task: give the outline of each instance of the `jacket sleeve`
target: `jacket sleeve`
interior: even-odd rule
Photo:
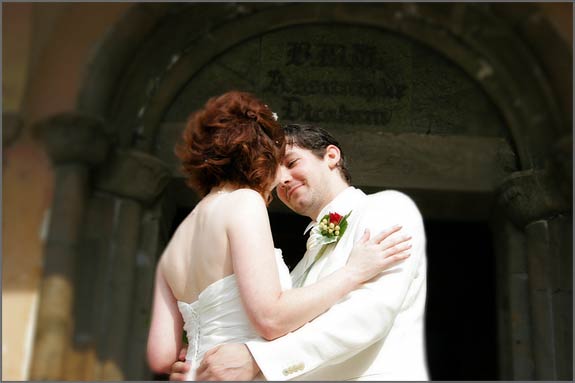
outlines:
[[[406,302],[412,298],[409,293],[410,284],[417,275],[419,266],[425,261],[425,234],[421,216],[415,204],[404,194],[392,190],[369,196],[370,200],[366,205],[356,232],[354,242],[363,234],[363,228],[369,228],[373,236],[394,224],[401,224],[404,231],[412,236],[412,247],[411,256],[400,264],[384,272],[377,278],[352,292],[326,312],[297,330],[270,342],[258,340],[248,342],[247,345],[267,380],[279,380],[294,379],[319,367],[340,362],[351,357],[387,335],[393,325],[396,316]]]

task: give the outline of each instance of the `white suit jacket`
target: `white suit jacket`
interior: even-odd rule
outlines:
[[[372,236],[395,224],[402,224],[404,232],[412,236],[411,256],[400,264],[384,272],[378,277],[349,294],[329,310],[295,331],[273,341],[255,340],[246,344],[267,380],[409,380],[413,381],[429,379],[426,359],[424,337],[424,313],[426,298],[426,242],[422,218],[414,202],[407,196],[397,191],[389,190],[367,196],[359,189],[348,187],[323,209],[318,218],[332,211],[342,215],[354,210],[348,219],[348,228],[336,245],[329,245],[325,253],[310,271],[304,285],[308,285],[331,273],[345,264],[352,248],[364,232],[365,228],[369,228]],[[319,249],[310,249],[292,272],[292,278],[295,282],[309,265]]]

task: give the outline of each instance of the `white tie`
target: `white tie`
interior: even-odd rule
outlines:
[[[317,254],[321,247],[322,235],[317,227],[319,223],[312,222],[308,227],[307,231],[311,227],[308,239],[306,243],[306,248],[307,250],[305,255],[306,259],[304,261],[304,271],[300,277],[294,282],[294,287],[301,287],[315,261]]]
[[[315,230],[317,224],[313,226],[314,227],[310,230],[310,234],[308,239],[306,243],[306,249],[309,251],[320,243],[319,241],[322,237],[318,230]]]

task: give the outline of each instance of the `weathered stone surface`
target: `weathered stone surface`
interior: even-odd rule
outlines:
[[[497,260],[495,266],[496,270],[498,333],[500,372],[499,379],[506,380],[532,380],[534,376],[534,365],[531,340],[531,318],[526,249],[524,233],[505,218],[504,212],[500,212],[492,218],[492,228],[495,256]]]
[[[113,119],[114,114],[122,114],[115,110],[115,98],[109,95],[123,88],[117,85],[127,75],[124,71],[127,63],[137,58],[137,52],[142,43],[142,34],[150,36],[151,31],[160,23],[163,17],[172,12],[178,12],[178,5],[173,3],[174,7],[168,7],[164,4],[156,3],[141,3],[129,8],[122,21],[114,25],[107,38],[102,39],[98,52],[106,52],[102,55],[95,55],[87,66],[84,80],[78,96],[77,110],[100,116],[109,121]],[[147,56],[146,63],[164,57],[163,51],[155,55]],[[168,45],[169,41],[180,34],[176,34],[162,40],[164,46]]]
[[[410,133],[396,134],[388,133],[384,129],[374,132],[359,129],[355,132],[334,130],[334,134],[340,142],[349,161],[353,184],[384,188],[409,188],[423,190],[471,192],[493,192],[503,180],[516,169],[516,159],[510,146],[504,139],[498,138],[458,136],[454,135],[430,135]],[[181,177],[178,160],[171,151],[159,152],[162,160],[171,166],[173,176]],[[174,142],[183,128],[183,124],[164,124],[165,142]]]
[[[114,225],[114,197],[100,193],[94,193],[88,201],[84,222],[78,247],[80,256],[76,260],[76,270],[74,304],[74,314],[75,322],[73,340],[75,354],[72,359],[77,361],[76,365],[66,366],[66,373],[69,379],[82,380],[95,380],[97,375],[95,373],[99,369],[103,359],[96,354],[97,346],[110,326],[106,319],[110,315],[110,311],[106,303],[110,302],[110,296],[101,296],[108,293],[107,289],[109,284],[108,278],[110,274],[109,266],[106,265],[107,255],[111,248],[112,240],[112,235],[116,229]],[[97,332],[101,327],[107,328],[103,332]]]
[[[381,132],[374,135],[361,132],[338,135],[343,147],[348,149],[353,182],[363,185],[370,185],[391,188],[413,188],[426,190],[490,192],[515,166],[515,159],[509,147],[503,139],[456,136],[437,136],[417,134],[400,134],[394,135]]]
[[[549,275],[552,283],[551,298],[553,309],[552,315],[555,356],[554,364],[556,371],[557,380],[564,380],[569,381],[573,379],[573,224],[572,215],[559,215],[548,221],[550,250],[547,255],[547,262],[549,262]]]
[[[118,199],[115,204],[114,211],[113,229],[108,251],[101,260],[103,269],[108,272],[98,280],[98,288],[102,290],[98,297],[104,300],[98,300],[101,309],[105,309],[108,315],[100,316],[101,323],[97,323],[98,353],[107,356],[96,375],[99,380],[125,380],[125,372],[127,352],[131,340],[129,336],[130,332],[134,297],[135,280],[137,249],[140,229],[141,207],[139,203],[131,199],[124,200]]]
[[[82,223],[86,198],[88,191],[88,168],[78,163],[70,164],[63,163],[55,168],[56,184],[50,219],[50,227],[45,247],[44,262],[44,275],[40,290],[40,297],[38,317],[38,327],[35,340],[31,371],[31,377],[35,380],[60,380],[66,377],[64,372],[66,356],[72,345],[72,330],[74,322],[73,310],[75,261],[78,253],[79,229]]]
[[[564,53],[571,51],[572,40],[565,40],[565,34],[559,38],[557,31],[545,13],[545,8],[558,12],[572,12],[571,5],[567,3],[562,4],[510,3],[494,2],[489,4],[495,13],[505,18],[518,34],[528,41],[530,48],[541,65],[537,70],[537,76],[548,81],[556,97],[557,107],[561,109],[562,128],[564,132],[572,131],[573,89],[572,55]],[[556,98],[549,96],[550,100]]]
[[[88,381],[93,380],[91,372],[93,371],[96,358],[94,349],[86,347],[80,348],[71,347],[66,351],[65,362],[63,368],[63,376],[62,380],[71,381]]]
[[[548,220],[541,220],[526,225],[530,299],[533,328],[532,336],[535,365],[535,378],[539,380],[555,380],[572,379],[572,367],[564,361],[568,353],[572,353],[572,345],[565,341],[565,336],[572,340],[572,314],[572,307],[566,306],[563,298],[570,299],[572,305],[572,285],[563,284],[555,271],[566,270],[568,266],[573,266],[568,260],[570,255],[564,252],[565,248],[561,245],[565,240],[554,235],[557,229],[561,229],[565,222],[554,228]],[[571,325],[566,325],[563,320],[570,320]]]
[[[77,277],[78,283],[76,300],[77,324],[75,331],[76,344],[81,345],[85,344],[93,350],[94,359],[90,365],[86,366],[86,372],[91,380],[98,380],[108,358],[106,348],[101,344],[106,343],[108,334],[113,324],[113,309],[111,305],[110,281],[114,264],[111,260],[115,249],[114,235],[118,229],[117,221],[120,198],[104,193],[94,193],[89,202],[82,234],[81,246],[83,255],[78,261]],[[118,375],[116,379],[122,379],[122,375]]]
[[[161,207],[158,203],[155,207],[145,212],[142,216],[134,266],[133,288],[131,298],[131,308],[128,321],[131,323],[126,335],[129,340],[126,345],[125,374],[125,379],[130,380],[143,379],[153,379],[146,362],[146,347],[151,314],[151,303],[153,299],[154,276],[158,259],[168,240],[167,236],[162,235],[162,220]],[[168,215],[167,219],[172,216]]]
[[[555,180],[548,171],[532,169],[513,173],[503,182],[499,189],[500,191],[499,202],[507,211],[512,221],[521,228],[531,222],[558,214],[572,211],[572,207],[570,201],[565,199],[558,189]]]
[[[209,97],[231,87],[253,91],[268,103],[279,115],[281,122],[305,122],[318,124],[331,130],[360,128],[367,131],[406,132],[437,134],[480,134],[484,136],[497,136],[506,134],[499,129],[502,125],[497,112],[486,96],[467,74],[437,53],[411,39],[373,27],[333,25],[297,25],[250,39],[217,57],[188,84],[178,98],[187,102],[174,102],[170,107],[167,121],[181,121]]]
[[[549,167],[549,176],[554,179],[556,186],[564,201],[572,201],[573,195],[573,144],[572,135],[570,134],[559,139],[555,144],[550,159],[548,167]]]
[[[145,203],[149,203],[159,196],[168,182],[170,177],[169,171],[163,162],[155,157],[145,153],[132,150],[116,152],[109,162],[104,165],[98,172],[96,179],[96,188],[113,194],[119,196],[133,199]]]
[[[538,221],[528,225],[526,229],[530,295],[530,304],[533,326],[532,337],[535,366],[535,379],[546,379],[553,380],[557,379],[556,372],[553,367],[553,361],[556,357],[553,345],[554,341],[552,319],[551,282],[549,274],[549,261],[546,256],[549,252],[549,243],[547,221]]]
[[[103,121],[94,117],[76,113],[68,113],[54,116],[38,123],[32,127],[34,135],[42,142],[55,164],[75,162],[82,163],[89,165],[96,165],[102,163],[107,157],[110,147],[110,138],[105,132],[105,126]]]
[[[146,42],[130,52],[134,58],[125,67],[125,77],[115,73],[104,81],[109,83],[121,78],[121,84],[106,85],[120,91],[112,98],[99,93],[99,99],[115,99],[115,106],[107,110],[122,147],[134,142],[140,150],[149,151],[154,145],[158,127],[162,120],[180,121],[209,97],[232,88],[254,91],[285,115],[293,115],[294,105],[301,109],[298,120],[314,120],[352,115],[348,111],[364,111],[361,120],[388,116],[393,110],[394,121],[388,126],[406,128],[400,117],[422,115],[418,129],[469,131],[510,131],[516,141],[520,161],[524,168],[542,165],[540,161],[548,155],[548,130],[557,131],[558,117],[549,96],[541,69],[509,19],[514,10],[512,5],[496,6],[465,4],[279,4],[188,5],[141,6],[122,22],[117,36],[140,34]],[[332,82],[349,82],[365,84],[359,92],[369,91],[377,83],[376,98],[355,94],[340,103],[341,89],[351,89]],[[288,80],[270,80],[269,71],[279,71]],[[316,90],[327,87],[331,89],[327,96],[318,95]],[[147,65],[141,65],[136,57],[148,57]],[[277,93],[265,91],[274,87],[287,92]],[[396,95],[388,100],[377,100],[382,95]],[[106,61],[101,59],[98,68],[105,67]],[[399,92],[407,83],[409,92]],[[115,72],[123,67],[114,63]],[[410,83],[411,77],[421,85]],[[526,128],[531,134],[521,134]],[[121,38],[114,43],[121,45]]]
[[[31,380],[63,380],[63,369],[66,354],[72,332],[73,320],[71,314],[71,305],[73,294],[73,287],[70,279],[63,276],[54,274],[43,279],[40,287],[41,293],[41,301],[39,307],[33,355],[30,376]]]
[[[84,165],[76,163],[63,164],[55,168],[55,187],[52,205],[50,212],[50,217],[47,244],[62,244],[73,245],[77,243],[82,221],[85,200],[89,192],[89,171]],[[51,257],[46,257],[45,273],[51,271],[49,264]],[[61,271],[57,266],[54,271]]]
[[[18,113],[2,112],[2,146],[7,147],[13,143],[20,135],[22,131],[23,123],[22,118]]]

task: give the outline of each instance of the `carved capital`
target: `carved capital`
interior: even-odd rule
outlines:
[[[72,112],[56,115],[35,124],[32,128],[34,136],[41,141],[55,164],[69,163],[78,162],[93,166],[102,163],[106,158],[108,154],[110,146],[110,139],[106,133],[105,126],[103,121],[92,116]]]
[[[164,162],[153,156],[139,151],[131,150],[125,151],[117,151],[107,163],[98,172],[96,183],[96,188],[122,197],[131,198],[144,203],[149,203],[159,196],[169,181],[171,176],[170,170]]]
[[[515,172],[505,179],[499,188],[498,202],[506,212],[511,220],[519,227],[523,228],[528,224],[537,220],[572,211],[572,206],[570,200],[565,199],[559,188],[555,173],[547,169],[530,169],[530,170]]]

